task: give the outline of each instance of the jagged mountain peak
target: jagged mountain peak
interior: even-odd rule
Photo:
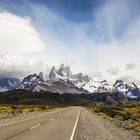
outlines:
[[[70,66],[66,66],[63,64],[61,64],[59,70],[58,68],[57,74],[66,79],[71,79],[72,75],[71,69]]]
[[[68,78],[71,79],[72,77],[72,72],[70,66],[67,66],[66,69],[66,73]]]
[[[57,71],[55,67],[54,65],[49,73],[49,79],[52,80],[57,80],[57,72],[56,74]]]
[[[70,79],[72,78],[72,74],[70,66],[66,66],[63,64],[61,64],[58,70],[53,66],[49,74],[49,79],[52,80],[61,80],[59,79],[63,80]]]
[[[31,74],[24,78],[23,79],[21,83],[19,88],[24,89],[25,89],[30,86],[34,84],[38,84],[44,81],[44,76],[42,72],[38,73],[40,74],[33,73],[35,74]]]
[[[130,84],[134,84],[138,86],[139,88],[140,86],[140,81],[131,76],[124,76],[119,78],[115,81],[123,81],[123,83],[130,85]]]
[[[92,81],[92,78],[87,75],[83,75],[82,73],[76,73],[78,74],[73,74],[72,77],[73,80],[79,82],[83,83],[84,82],[88,83],[88,82]]]
[[[58,75],[65,79],[68,78],[66,71],[66,66],[65,68],[64,64],[61,64],[57,72]]]

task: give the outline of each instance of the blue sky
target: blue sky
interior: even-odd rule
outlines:
[[[140,1],[138,0],[69,0],[71,1],[63,0],[0,0],[0,9],[2,12],[0,13],[1,25],[1,29],[5,34],[0,33],[4,39],[0,39],[0,44],[4,45],[6,49],[1,52],[1,63],[10,59],[11,58],[21,57],[22,63],[17,62],[14,66],[14,58],[12,64],[7,64],[6,68],[10,69],[8,72],[16,76],[16,72],[9,72],[13,66],[20,77],[30,72],[39,72],[40,68],[32,69],[32,65],[39,65],[43,71],[47,71],[53,64],[58,66],[62,63],[67,65],[71,65],[73,71],[87,73],[99,79],[112,79],[126,75],[129,76],[139,77],[140,63],[139,64],[140,43],[139,39],[140,35]],[[23,65],[26,61],[28,64],[28,72],[25,68],[24,71],[18,69],[18,65]],[[5,36],[8,36],[10,41],[13,42],[13,46],[10,42],[8,45]],[[9,30],[14,29],[13,33],[14,35],[9,36]],[[9,20],[3,25],[5,19]],[[12,24],[11,21],[15,22],[15,26]],[[16,43],[17,37],[20,41]],[[29,58],[31,62],[28,62],[27,58]],[[32,38],[28,36],[32,34]],[[17,34],[16,30],[18,30],[18,37]],[[19,39],[19,34],[22,37]],[[26,48],[30,47],[30,49]]]
[[[63,0],[35,0],[37,1],[31,0],[11,0],[4,0],[6,1],[1,0],[2,5],[1,7],[11,12],[18,14],[18,15],[23,16],[27,15],[31,16],[29,12],[31,9],[29,3],[32,4],[42,5],[45,6],[53,11],[58,13],[59,14],[63,16],[68,20],[74,21],[75,22],[79,22],[87,20],[91,20],[92,18],[92,12],[101,6],[103,6],[102,5],[104,1],[102,0],[87,0],[89,1],[81,0],[73,0],[69,1]],[[29,11],[25,11],[25,10],[29,10]],[[17,7],[18,5],[18,9]]]

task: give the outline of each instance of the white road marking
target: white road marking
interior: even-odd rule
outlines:
[[[80,115],[80,109],[75,123],[71,136],[70,139],[71,140],[75,139],[74,138],[74,136],[78,122]]]
[[[31,129],[33,129],[41,125],[39,124],[36,125],[30,128]]]

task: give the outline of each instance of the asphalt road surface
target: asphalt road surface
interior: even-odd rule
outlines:
[[[9,122],[10,123],[0,124],[0,140],[69,140],[74,138],[74,131],[76,127],[76,122],[77,122],[80,110],[78,107],[68,107],[70,108],[66,108],[55,111],[50,112],[42,113],[43,114],[36,117],[37,116],[35,116],[21,120]]]
[[[19,118],[12,120],[7,121],[9,122],[0,121],[0,140],[139,140],[139,138],[130,133],[130,131],[123,130],[123,129],[113,125],[112,123],[105,120],[95,114],[91,114],[90,112],[85,109],[81,107],[69,107],[67,108],[55,109],[51,111],[47,112],[34,113],[31,115],[26,115],[26,116],[22,118],[18,117]]]

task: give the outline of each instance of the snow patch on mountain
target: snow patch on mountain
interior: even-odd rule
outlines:
[[[139,89],[140,87],[140,81],[134,78],[135,77],[128,76],[124,76],[117,79],[118,80],[122,80],[123,82],[124,83],[130,85],[131,84],[135,84]]]
[[[38,84],[44,81],[44,77],[42,72],[41,72],[37,75],[38,74],[33,74],[29,75],[23,79],[21,83],[19,88],[24,89],[25,89],[35,84]]]

